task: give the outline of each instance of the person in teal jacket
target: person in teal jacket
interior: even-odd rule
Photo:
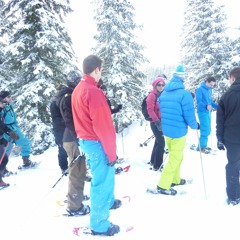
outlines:
[[[162,120],[162,130],[165,137],[166,142],[169,152],[169,156],[168,161],[161,174],[160,179],[158,183],[157,188],[158,193],[162,194],[171,195],[176,195],[177,191],[171,187],[178,185],[184,185],[186,182],[186,180],[180,177],[180,172],[181,164],[183,160],[183,154],[186,142],[186,135],[188,131],[188,126],[193,129],[199,129],[199,125],[196,120],[194,107],[193,98],[190,91],[185,90],[184,83],[185,75],[185,71],[183,65],[178,65],[174,74],[172,78],[166,85],[158,100],[160,107],[161,116]]]
[[[15,140],[14,141],[16,145],[21,147],[21,155],[23,160],[23,164],[22,167],[25,168],[30,168],[36,165],[36,162],[33,162],[29,159],[31,150],[31,141],[24,135],[19,127],[17,119],[12,102],[11,101],[11,96],[9,91],[1,91],[0,93],[0,97],[3,99],[4,103],[4,108],[1,112],[1,114],[4,120],[4,122],[8,127],[10,129],[19,136],[19,139]],[[8,146],[7,153],[8,156],[10,154],[10,150],[12,147],[13,141],[9,141],[11,142]],[[9,137],[6,135],[3,137],[8,141]]]
[[[208,77],[205,81],[200,83],[200,85],[196,90],[196,95],[197,111],[198,117],[200,124],[200,147],[202,152],[206,154],[210,153],[211,149],[211,148],[207,146],[208,144],[208,136],[210,135],[211,131],[211,113],[213,108],[217,109],[218,105],[218,104],[212,101],[212,89],[215,85],[217,80],[213,77]]]

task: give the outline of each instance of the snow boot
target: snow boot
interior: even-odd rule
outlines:
[[[9,169],[5,168],[2,173],[2,177],[8,177],[14,174],[12,173],[14,172],[7,170]]]
[[[34,167],[37,163],[36,162],[32,162],[29,158],[29,156],[24,156],[26,157],[22,157],[23,161],[23,162],[22,168],[26,168],[24,169],[29,168],[30,168]]]
[[[228,206],[229,205],[233,205],[234,206],[239,204],[240,202],[240,198],[233,200],[228,198],[227,201]]]
[[[6,187],[10,186],[10,184],[6,183],[2,180],[3,172],[5,170],[1,170],[0,173],[0,189],[2,189]]]
[[[117,199],[115,199],[113,204],[111,208],[110,209],[110,210],[120,208],[122,204],[121,200]]]
[[[92,234],[92,235],[96,235],[109,236],[113,236],[113,235],[118,233],[120,231],[120,227],[117,225],[115,225],[111,223],[107,231],[105,232],[97,232],[93,230],[91,230]]]
[[[185,179],[181,179],[180,182],[181,183],[175,184],[177,183],[173,183],[172,182],[171,187],[182,185],[185,185],[186,184],[186,180]]]
[[[83,205],[82,203],[82,206],[78,209],[76,210],[66,209],[68,216],[82,216],[86,215],[90,213],[90,207],[87,205]]]
[[[177,191],[171,188],[169,190],[161,188],[158,186],[157,185],[157,189],[158,193],[166,195],[176,195],[177,193]]]

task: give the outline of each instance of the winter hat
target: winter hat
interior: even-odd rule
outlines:
[[[0,98],[4,99],[5,98],[8,96],[10,96],[10,92],[8,91],[1,91],[0,94]]]
[[[66,82],[67,86],[71,88],[75,88],[80,81],[81,79],[81,73],[80,75],[79,71],[78,71],[72,70],[74,71],[70,71],[67,76],[67,80]]]
[[[175,72],[174,72],[173,76],[178,77],[184,80],[186,76],[186,73],[184,68],[183,65],[178,65],[176,68]]]
[[[161,83],[165,85],[165,81],[164,78],[160,77],[156,78],[154,81],[153,79],[152,86],[155,88],[158,83]]]

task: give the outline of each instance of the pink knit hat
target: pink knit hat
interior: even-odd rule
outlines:
[[[158,83],[161,83],[166,84],[164,78],[159,77],[157,78],[154,80],[153,79],[152,86],[155,88]]]

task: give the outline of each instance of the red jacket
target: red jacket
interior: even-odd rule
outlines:
[[[155,89],[153,89],[149,94],[146,100],[147,106],[147,110],[149,115],[152,119],[151,123],[152,122],[154,122],[160,119],[161,115],[160,114],[160,110],[159,105],[157,101],[157,100],[160,95],[160,93]]]
[[[89,75],[85,74],[82,78],[80,82],[75,88],[72,94],[72,109],[74,124],[76,132],[78,138],[86,140],[97,140],[101,142],[109,161],[113,161],[116,160],[116,134],[111,115],[111,112],[105,97],[101,89],[98,88],[94,78]]]

